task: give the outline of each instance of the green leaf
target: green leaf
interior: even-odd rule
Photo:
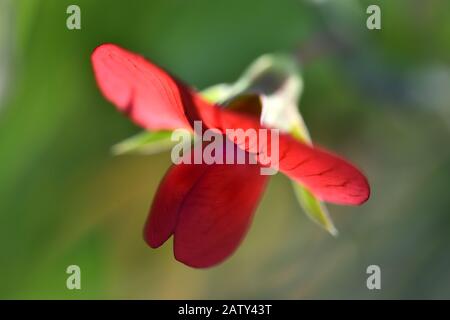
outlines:
[[[201,94],[203,98],[212,103],[220,103],[228,99],[232,94],[232,86],[227,84],[219,84],[212,86],[202,90],[200,94]]]
[[[308,217],[313,221],[326,230],[333,236],[338,236],[338,231],[334,224],[324,203],[317,198],[307,189],[299,183],[292,181],[293,188],[297,199]],[[301,141],[308,144],[311,144],[311,139],[307,128],[300,114],[300,120],[295,127],[293,127],[291,132],[292,136]]]
[[[112,147],[112,151],[114,155],[119,155],[132,153],[145,154],[153,154],[169,150],[178,142],[171,140],[172,131],[158,131],[152,132],[144,131],[129,138],[117,144]]]
[[[298,183],[293,183],[294,192],[301,206],[309,218],[319,225],[326,229],[328,232],[334,236],[338,236],[338,231],[335,227],[330,217],[327,209],[325,205],[319,200],[309,191]]]
[[[334,236],[338,236],[338,231],[335,227],[333,222],[324,203],[314,196],[312,193],[299,183],[292,181],[293,186],[296,197],[307,216]],[[299,113],[300,121],[293,127],[291,132],[292,136],[301,141],[308,144],[311,144],[310,136],[307,128],[300,114]]]

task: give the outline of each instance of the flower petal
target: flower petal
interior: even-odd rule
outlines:
[[[173,234],[184,199],[204,172],[205,166],[179,164],[171,167],[161,182],[153,201],[149,216],[144,229],[144,236],[145,240],[152,248],[156,248],[160,246]]]
[[[174,251],[176,259],[192,267],[203,268],[212,266],[221,262],[234,252],[245,235],[266,184],[267,177],[260,174],[260,166],[252,164],[179,164],[171,167],[161,184],[154,200],[144,234],[147,243],[152,247],[158,247],[174,233]]]
[[[182,97],[189,89],[177,81],[167,73],[139,55],[128,51],[112,44],[103,44],[95,49],[91,58],[96,79],[100,89],[106,98],[117,106],[119,110],[129,115],[135,123],[147,129],[154,130],[160,130],[182,128],[189,128],[189,123],[185,115],[185,107]]]
[[[280,171],[296,181],[301,183],[307,187],[311,192],[322,200],[338,204],[349,205],[359,205],[365,202],[369,198],[370,192],[370,188],[366,177],[354,166],[345,160],[319,148],[309,146],[296,140],[290,136],[282,134],[279,141],[279,156],[280,154],[279,167]]]
[[[190,266],[200,268],[209,267],[221,262],[235,251],[249,228],[253,215],[263,191],[267,180],[267,176],[261,176],[259,165],[222,165],[207,165],[205,172],[192,188],[184,200],[174,235],[174,250],[176,259]]]

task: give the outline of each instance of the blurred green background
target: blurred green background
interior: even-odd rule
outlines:
[[[192,0],[139,1],[45,0],[0,0],[0,298],[135,298],[139,299],[194,298],[450,298],[450,2],[444,0],[326,1],[276,0],[228,1]],[[281,175],[272,178],[248,235],[236,253],[220,266],[205,270],[191,269],[173,260],[171,240],[159,250],[148,249],[142,238],[142,229],[155,189],[170,163],[170,153],[153,156],[112,156],[109,147],[140,130],[120,114],[101,95],[95,84],[89,58],[93,49],[103,42],[112,42],[145,55],[200,89],[221,82],[233,82],[256,57],[269,52],[294,52],[302,61],[305,86],[301,109],[314,141],[350,159],[366,172],[372,187],[372,198],[362,207],[328,206],[341,235],[335,239],[309,221],[299,207],[287,178]],[[379,4],[382,11],[382,31],[366,29],[366,9],[369,4]],[[372,264],[380,265],[382,273],[382,290],[369,291],[366,287],[366,267]],[[66,290],[66,269],[71,263],[81,266],[82,291]],[[66,7],[71,4],[80,5],[82,30],[66,29]]]

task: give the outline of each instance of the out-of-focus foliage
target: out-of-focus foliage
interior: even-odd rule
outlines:
[[[136,0],[127,2],[78,0],[82,15],[82,30],[66,30],[66,9],[73,1],[0,0],[0,127],[0,298],[450,298],[450,198],[448,192],[450,185],[450,101],[448,95],[450,52],[450,1],[375,0],[382,8],[382,31],[368,31],[365,26],[365,8],[374,1],[331,1],[272,0],[244,1],[174,0],[154,1]],[[272,179],[247,238],[233,257],[218,267],[206,270],[192,270],[173,260],[171,243],[158,250],[149,249],[142,239],[142,229],[151,200],[159,182],[170,163],[170,154],[111,156],[110,149],[112,145],[140,131],[118,112],[101,96],[93,78],[89,57],[96,45],[112,42],[145,55],[198,88],[235,80],[252,60],[267,52],[294,52],[303,63],[304,92],[301,105],[303,115],[314,141],[350,159],[366,172],[372,186],[372,198],[362,207],[329,206],[341,235],[334,238],[312,226],[301,213],[288,179],[279,175]],[[82,290],[74,292],[65,289],[66,269],[69,264],[79,264],[82,275]],[[382,291],[374,292],[366,288],[366,267],[372,264],[380,265],[382,272]]]

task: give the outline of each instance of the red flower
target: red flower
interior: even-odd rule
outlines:
[[[260,164],[240,164],[179,164],[171,167],[161,183],[154,199],[144,231],[145,240],[153,248],[161,246],[170,236],[174,234],[174,254],[176,259],[190,266],[199,268],[208,267],[221,262],[235,251],[250,225],[253,215],[266,184],[268,177],[260,174]],[[201,120],[206,127],[215,128],[224,133],[226,128],[261,129],[258,115],[229,110],[207,102],[191,88],[140,56],[112,44],[105,44],[96,48],[91,56],[96,80],[104,96],[137,124],[147,130],[162,130],[184,128],[192,130],[194,120]],[[302,143],[287,134],[281,133],[279,139],[279,170],[296,181],[301,183],[322,200],[345,205],[360,205],[368,199],[370,191],[367,180],[361,172],[348,162],[328,152]]]

